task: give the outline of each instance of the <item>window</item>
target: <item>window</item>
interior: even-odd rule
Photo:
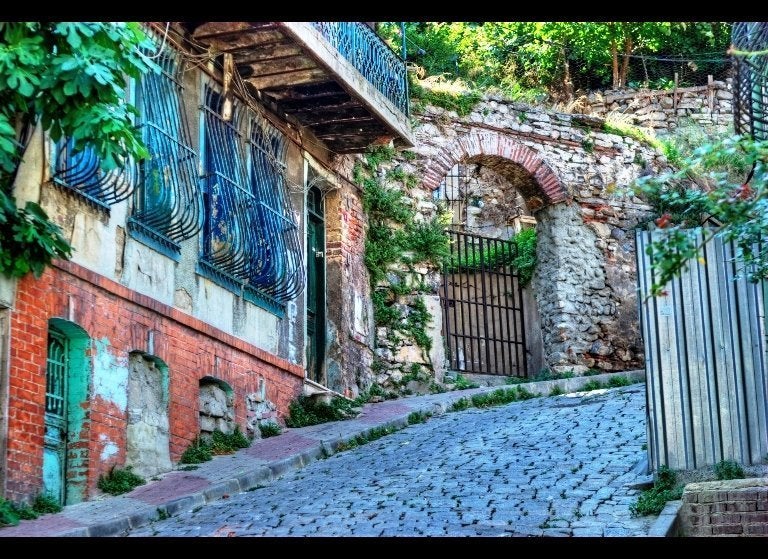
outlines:
[[[226,287],[242,293],[244,298],[280,314],[285,303],[303,290],[305,280],[297,226],[292,211],[284,177],[286,148],[285,137],[257,116],[237,103],[233,104],[231,120],[225,121],[221,116],[224,98],[210,86],[205,86],[203,110],[204,123],[205,217],[199,270]]]
[[[110,205],[126,200],[132,194],[135,174],[135,165],[129,163],[124,169],[114,169],[106,173],[100,169],[100,160],[92,148],[86,147],[80,150],[75,150],[75,141],[70,138],[63,138],[54,146],[53,180],[55,184],[77,193],[90,203],[108,210]]]
[[[203,216],[203,201],[197,175],[197,154],[192,147],[191,136],[186,116],[181,80],[183,65],[178,62],[178,55],[168,50],[156,61],[162,70],[158,73],[150,73],[143,76],[137,87],[137,104],[140,110],[142,139],[148,148],[150,156],[141,162],[139,181],[135,191],[133,211],[128,221],[128,228],[133,236],[174,259],[180,254],[179,242],[192,237],[201,231]]]

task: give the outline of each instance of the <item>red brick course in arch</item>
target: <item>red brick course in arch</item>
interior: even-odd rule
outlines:
[[[426,166],[422,183],[425,188],[435,190],[454,165],[473,157],[482,155],[500,157],[520,165],[530,173],[539,185],[547,203],[556,203],[566,201],[569,197],[566,189],[557,176],[545,162],[538,152],[502,134],[490,132],[471,133],[461,137],[451,145],[440,151]]]

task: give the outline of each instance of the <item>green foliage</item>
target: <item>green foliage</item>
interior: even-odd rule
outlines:
[[[509,238],[511,244],[501,243],[495,243],[481,249],[472,246],[453,254],[446,263],[446,273],[473,272],[483,269],[497,269],[504,266],[511,265],[518,275],[522,286],[529,284],[536,266],[536,247],[537,237],[535,228],[527,228]]]
[[[650,134],[643,129],[629,123],[618,120],[613,120],[607,117],[603,125],[603,128],[605,132],[635,139],[639,142],[650,146],[664,152],[666,144],[664,140],[661,140]]]
[[[16,506],[13,502],[0,498],[0,527],[5,526],[17,526],[20,520],[20,516]]]
[[[742,479],[746,477],[743,467],[738,463],[732,460],[723,460],[714,465],[714,472],[717,480],[721,480]]]
[[[35,497],[32,506],[32,510],[39,515],[58,513],[64,509],[59,503],[57,499],[45,494],[40,494]]]
[[[226,434],[219,430],[212,431],[208,444],[213,455],[229,454],[239,449],[248,448],[251,442],[242,432],[237,425],[232,433]]]
[[[418,411],[410,413],[407,419],[409,425],[417,424],[421,423],[425,423],[428,418],[432,415],[430,412]]]
[[[565,393],[561,386],[556,384],[551,389],[549,395],[552,396],[556,396],[561,395]]]
[[[409,83],[409,93],[417,102],[414,107],[418,110],[419,103],[439,107],[456,112],[461,117],[469,115],[473,109],[482,98],[482,95],[476,91],[452,91],[442,90],[435,88],[425,87],[412,78]]]
[[[353,402],[337,396],[333,397],[329,403],[314,399],[308,396],[301,395],[289,404],[289,415],[286,420],[286,426],[293,428],[302,427],[306,426],[347,419],[355,415],[353,408]]]
[[[40,125],[55,142],[65,136],[74,140],[74,154],[90,147],[99,158],[102,169],[108,170],[123,166],[131,159],[137,160],[149,155],[131,119],[137,110],[125,101],[125,77],[138,78],[141,74],[159,69],[143,52],[154,48],[139,24],[134,22],[0,22],[0,196],[0,274],[10,277],[20,277],[31,271],[38,277],[53,258],[70,258],[71,247],[37,204],[30,202],[22,209],[16,209],[10,190],[34,126]]]
[[[753,282],[768,278],[768,251],[764,251],[764,238],[768,225],[768,142],[737,136],[732,136],[697,147],[691,155],[682,157],[679,169],[639,178],[634,185],[636,193],[651,203],[659,216],[653,224],[662,232],[653,239],[646,250],[653,256],[651,264],[655,279],[650,289],[650,296],[664,294],[667,283],[687,269],[691,261],[700,257],[702,246],[718,236],[726,242],[733,241],[741,253],[738,262],[738,276]],[[707,223],[717,223],[716,227],[702,227],[703,241],[699,242],[692,228]],[[755,167],[750,181],[745,183],[747,170]]]
[[[608,379],[607,384],[608,387],[611,388],[627,386],[631,384],[631,381],[627,377],[622,375],[617,375],[619,376],[614,376]]]
[[[99,478],[97,486],[100,490],[111,495],[118,495],[130,492],[137,487],[145,484],[146,480],[132,471],[132,467],[128,466],[123,469],[113,466],[106,476],[102,474]]]
[[[581,390],[584,391],[591,391],[600,389],[604,388],[603,384],[599,381],[594,379],[586,382],[583,386]]]
[[[470,407],[471,403],[469,398],[462,397],[452,403],[450,410],[453,411],[462,411],[467,409]]]
[[[512,99],[534,102],[549,94],[560,97],[574,87],[581,89],[597,89],[626,86],[629,76],[625,66],[626,54],[633,56],[653,54],[696,58],[697,54],[719,52],[724,57],[730,42],[730,23],[720,22],[410,22],[405,24],[409,61],[417,67],[421,77],[438,76],[447,81],[462,81],[468,88],[495,90]],[[388,22],[378,27],[393,48],[399,49],[402,43],[400,23]],[[720,74],[728,63],[697,60],[697,75]],[[669,72],[669,66],[658,68],[662,63],[651,60],[645,60],[645,67],[650,77]],[[618,71],[615,76],[611,71],[614,63]]]
[[[31,271],[38,278],[54,258],[69,259],[72,250],[68,242],[62,235],[61,229],[49,220],[47,215],[37,203],[27,201],[23,209],[16,206],[15,198],[7,195],[0,187],[0,274],[9,277],[22,277]]]
[[[267,438],[279,435],[281,434],[281,428],[276,422],[272,421],[262,422],[258,424],[259,430],[262,438]]]
[[[417,223],[414,219],[416,215],[402,189],[417,180],[397,166],[382,174],[380,170],[381,165],[392,161],[395,152],[390,148],[378,146],[368,150],[354,168],[354,178],[363,189],[363,206],[369,218],[369,225],[366,238],[364,261],[370,277],[375,324],[388,328],[389,335],[394,338],[399,334],[412,340],[419,347],[426,351],[431,349],[431,341],[425,329],[432,318],[418,292],[424,287],[409,283],[408,274],[394,269],[424,264],[439,268],[447,258],[450,250],[449,238],[444,229],[443,218],[440,214],[428,222]],[[399,298],[406,298],[408,312],[404,314],[402,305],[395,304]],[[381,181],[391,181],[406,183],[399,188],[388,186]]]
[[[347,441],[341,443],[337,446],[336,451],[340,452],[345,450],[349,450],[363,445],[393,433],[399,429],[394,426],[380,426],[360,434]]]
[[[60,512],[63,508],[57,500],[47,495],[39,494],[35,498],[31,506],[25,503],[15,503],[0,497],[0,527],[18,525],[20,520],[33,520],[42,515]]]
[[[249,447],[251,442],[242,432],[237,425],[232,433],[226,434],[219,430],[215,430],[208,436],[199,436],[194,439],[190,445],[186,448],[179,461],[180,464],[197,464],[209,461],[215,455],[230,454],[240,449]]]
[[[451,383],[450,381],[446,381],[446,383],[451,384],[453,390],[462,390],[476,388],[480,385],[475,384],[477,383],[472,382],[462,375],[461,374],[457,374],[454,381]]]
[[[537,236],[535,228],[530,228],[521,230],[509,240],[513,241],[517,249],[517,254],[512,263],[513,268],[517,271],[521,286],[525,287],[530,283],[537,262],[536,251]]]
[[[213,454],[210,445],[200,437],[196,437],[192,442],[185,450],[182,454],[179,461],[180,464],[197,464],[209,461],[213,458]]]
[[[636,501],[630,505],[630,513],[635,517],[660,514],[667,502],[671,500],[676,500],[681,498],[683,490],[683,485],[677,485],[677,474],[666,466],[662,465],[658,470],[653,487],[642,492]]]
[[[543,368],[538,374],[533,377],[530,381],[540,381],[555,380],[573,378],[576,374],[571,370],[560,372],[554,372],[547,368]]]
[[[537,396],[520,386],[513,386],[515,387],[498,389],[489,393],[473,395],[470,400],[475,407],[482,408],[506,404],[514,401],[531,399]]]

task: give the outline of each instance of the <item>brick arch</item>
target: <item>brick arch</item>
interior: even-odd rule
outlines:
[[[431,190],[435,190],[454,165],[476,156],[491,156],[503,158],[519,165],[528,171],[538,184],[548,203],[552,204],[564,201],[569,198],[566,188],[538,152],[502,134],[494,132],[477,133],[473,132],[458,138],[453,144],[442,149],[427,165],[424,171],[422,185]]]

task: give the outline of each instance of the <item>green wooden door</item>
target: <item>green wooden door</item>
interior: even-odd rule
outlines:
[[[68,346],[67,339],[55,331],[49,331],[48,352],[46,379],[45,418],[45,430],[43,468],[43,493],[57,500],[61,504],[65,503],[66,454],[67,432],[67,390],[68,368]]]
[[[325,231],[322,193],[314,187],[309,190],[307,197],[308,218],[307,223],[307,304],[306,323],[307,335],[307,378],[324,385],[323,370],[325,358],[325,306],[326,302],[325,293]]]

